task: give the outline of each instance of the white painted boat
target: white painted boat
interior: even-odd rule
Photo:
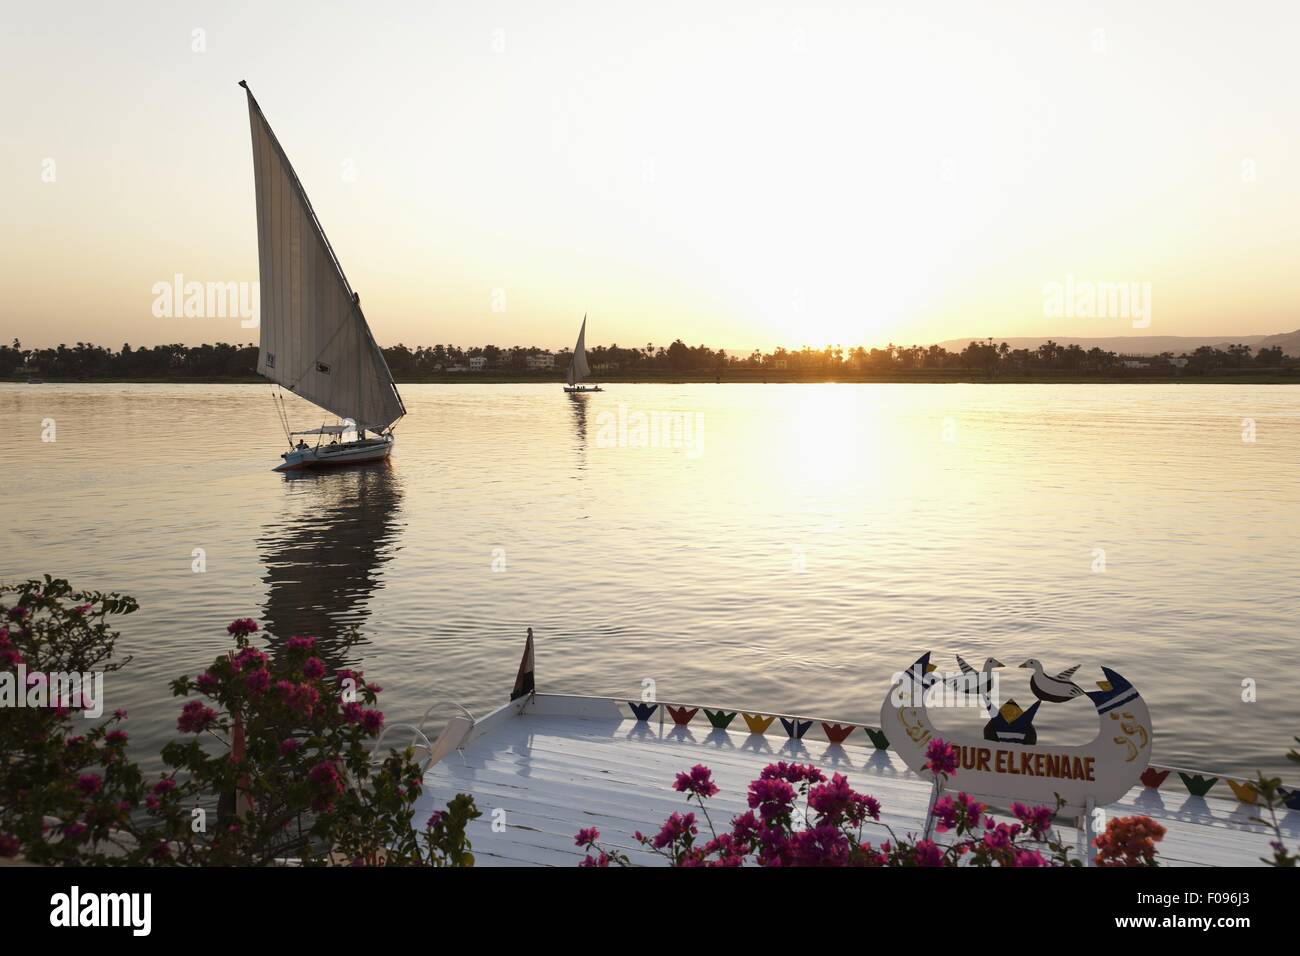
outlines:
[[[395,443],[395,436],[390,433],[378,438],[340,442],[336,440],[311,446],[303,442],[282,455],[283,463],[272,470],[279,472],[368,463],[387,460]],[[294,436],[312,434],[316,432],[291,433]]]
[[[578,394],[604,391],[597,385],[580,385],[579,383],[590,374],[585,352],[585,334],[586,314],[583,320],[570,364],[567,370],[565,392],[571,394]]]
[[[257,372],[278,387],[273,394],[289,446],[275,472],[353,465],[387,459],[394,445],[393,428],[406,411],[381,349],[377,346],[360,306],[359,295],[352,289],[298,177],[246,82],[240,82],[247,95],[254,158],[260,270],[259,355]],[[303,431],[292,431],[281,387],[339,418],[339,423]],[[314,435],[318,441],[310,445],[301,438]]]
[[[709,802],[715,823],[744,812],[748,785],[768,763],[779,760],[813,763],[825,772],[845,773],[853,787],[882,801],[882,820],[899,832],[923,833],[932,796],[930,781],[910,771],[876,726],[732,706],[717,707],[699,702],[642,702],[613,697],[537,693],[532,685],[531,632],[515,700],[477,719],[460,707],[431,741],[429,732],[439,707],[431,708],[422,727],[393,725],[379,745],[396,746],[408,733],[427,764],[415,820],[419,824],[459,792],[473,794],[483,814],[468,830],[478,866],[573,866],[583,857],[572,838],[582,827],[599,827],[602,844],[624,851],[634,864],[662,865],[665,860],[640,846],[634,832],[655,832],[669,813],[689,809],[671,785],[676,774],[700,762],[711,768],[720,793]],[[1151,765],[1140,784],[1103,809],[1110,817],[1145,814],[1168,829],[1157,850],[1164,866],[1252,866],[1270,854],[1271,830],[1253,820],[1261,809],[1239,799],[1190,792],[1213,780],[1250,800],[1249,788],[1221,776]],[[1279,819],[1287,840],[1300,839],[1300,813],[1292,809]],[[1080,828],[1063,826],[1059,834],[1086,858]],[[951,786],[961,789],[960,771]]]

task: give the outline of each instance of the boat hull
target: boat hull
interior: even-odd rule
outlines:
[[[396,439],[391,436],[383,439],[324,446],[291,451],[282,455],[283,462],[272,470],[282,472],[340,467],[388,460]]]
[[[599,392],[604,390],[598,386],[564,386],[564,392],[571,394],[575,394]]]

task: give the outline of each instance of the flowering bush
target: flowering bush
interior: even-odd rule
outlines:
[[[934,831],[952,835],[944,844],[910,834],[901,838],[880,821],[881,806],[874,797],[853,791],[844,775],[834,773],[829,779],[815,766],[781,762],[768,765],[748,787],[748,811],[730,820],[730,829],[717,832],[705,802],[719,792],[708,768],[700,764],[677,776],[673,786],[698,807],[708,834],[703,839],[695,812],[672,813],[655,836],[634,835],[638,842],[676,866],[729,867],[751,863],[763,866],[945,867],[963,865],[986,867],[1080,866],[1052,829],[1054,809],[1013,803],[1010,810],[1017,822],[999,822],[985,813],[987,807],[964,793],[941,796],[933,805]],[[1164,829],[1143,816],[1114,821],[1097,844],[1108,865],[1154,865],[1154,842],[1163,837]],[[629,865],[626,854],[600,845],[598,828],[580,830],[574,844],[587,851],[581,866]],[[937,738],[928,746],[926,766],[940,786],[957,772],[957,755],[952,746]],[[863,838],[867,826],[881,826],[890,838],[874,845]]]
[[[24,855],[39,863],[97,863],[121,851],[114,843],[114,829],[127,823],[142,783],[139,769],[125,757],[127,734],[120,726],[128,715],[121,710],[100,721],[73,716],[90,704],[83,686],[74,694],[51,683],[50,675],[112,674],[130,660],[111,661],[116,636],[110,618],[135,612],[136,602],[117,593],[75,592],[67,581],[48,578],[0,588],[0,768],[0,858]],[[71,730],[74,718],[81,722],[76,733]]]
[[[177,715],[178,739],[161,751],[166,772],[150,781],[126,757],[122,710],[84,733],[72,734],[70,701],[47,707],[0,708],[0,744],[11,758],[0,766],[0,856],[19,855],[39,863],[85,863],[261,865],[289,858],[305,863],[473,865],[465,827],[480,814],[471,798],[462,794],[428,820],[421,833],[413,827],[414,803],[421,791],[421,773],[409,749],[376,762],[371,747],[385,720],[375,704],[381,689],[353,670],[331,671],[318,655],[314,637],[291,637],[265,652],[252,643],[258,624],[243,618],[228,626],[235,646],[196,676],[173,681],[173,693],[188,698]],[[108,664],[116,637],[105,622],[107,616],[136,610],[134,602],[119,595],[75,594],[66,582],[48,579],[13,589],[19,596],[13,608],[0,608],[11,624],[0,632],[0,674],[21,664],[31,671],[117,669]]]
[[[1110,820],[1105,831],[1094,839],[1093,843],[1097,849],[1096,864],[1100,866],[1116,866],[1125,867],[1157,865],[1155,843],[1161,841],[1167,830],[1158,823],[1145,816],[1130,816]]]

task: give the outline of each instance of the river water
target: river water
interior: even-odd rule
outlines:
[[[135,660],[108,681],[107,706],[128,708],[133,745],[145,763],[173,733],[178,706],[167,681],[197,670],[227,646],[226,622],[251,615],[279,637],[312,632],[329,642],[355,626],[364,640],[351,654],[380,685],[389,720],[412,720],[433,702],[458,702],[479,714],[507,698],[528,626],[535,628],[539,690],[639,696],[647,680],[661,699],[713,702],[875,723],[890,676],[928,649],[948,668],[956,652],[977,666],[989,655],[1011,666],[1036,657],[1052,672],[1080,663],[1079,681],[1091,688],[1103,663],[1138,685],[1152,709],[1157,761],[1238,774],[1285,768],[1282,755],[1300,729],[1300,641],[1297,634],[1300,394],[1293,386],[854,384],[611,385],[604,393],[570,399],[555,385],[414,385],[401,389],[409,409],[390,465],[288,479],[270,471],[284,443],[267,385],[2,385],[0,578],[11,581],[49,571],[83,587],[132,593],[143,609],[122,622],[121,650]],[[1086,701],[1046,708],[1041,732],[1084,740],[1097,726]],[[1004,670],[1003,693],[1029,703],[1025,669]],[[321,425],[320,412],[290,397],[296,427]]]

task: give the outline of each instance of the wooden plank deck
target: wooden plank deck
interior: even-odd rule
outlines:
[[[827,773],[843,772],[855,788],[882,801],[882,820],[899,833],[922,830],[930,783],[907,770],[895,754],[851,741],[839,746],[820,739],[798,740],[694,724],[683,726],[655,719],[642,723],[622,715],[612,700],[539,696],[525,708],[507,707],[480,721],[462,748],[428,769],[416,817],[418,825],[459,791],[472,794],[483,814],[468,830],[478,865],[573,866],[583,857],[572,841],[579,828],[598,826],[604,844],[625,851],[635,864],[662,865],[663,859],[643,849],[632,836],[638,830],[652,835],[670,812],[689,810],[683,796],[670,788],[676,773],[700,762],[711,768],[720,793],[707,803],[715,825],[722,831],[734,815],[745,812],[747,786],[767,763],[780,760],[814,764]],[[1169,830],[1158,850],[1166,865],[1259,865],[1268,852],[1269,830],[1249,820],[1259,811],[1231,800],[1137,787],[1106,810],[1109,817],[1145,813]],[[1281,821],[1290,841],[1300,838],[1300,812],[1288,811]],[[876,843],[889,838],[883,827],[870,827],[867,838]],[[1072,847],[1077,835],[1073,828],[1061,827],[1061,834]],[[951,786],[960,790],[960,773]]]

